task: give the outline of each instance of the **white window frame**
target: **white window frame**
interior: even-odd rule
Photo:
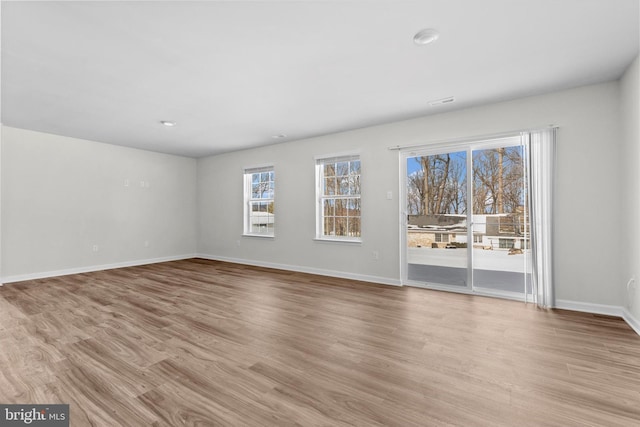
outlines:
[[[450,236],[448,233],[444,233],[440,232],[441,233],[435,233],[435,238],[434,238],[436,243],[450,243]]]
[[[243,169],[243,181],[244,203],[243,216],[244,220],[243,233],[244,236],[275,238],[275,168],[272,164],[267,166],[249,167]],[[265,232],[257,232],[252,229],[253,210],[252,207],[255,203],[272,203],[274,206],[271,221],[267,221]],[[273,181],[269,180],[266,182],[273,182],[273,188],[270,189],[271,192],[270,197],[253,197],[252,188],[252,184],[253,174],[272,173]],[[271,230],[269,226],[271,224]]]
[[[316,157],[316,240],[359,243],[362,241],[362,211],[361,196],[362,190],[361,186],[362,172],[362,161],[359,153],[348,153],[344,154]],[[359,207],[360,215],[357,216],[358,222],[358,236],[344,236],[332,234],[325,235],[325,223],[324,202],[329,199],[338,200],[351,200],[356,199]],[[324,164],[335,162],[349,162],[349,173],[351,173],[351,162],[360,162],[358,178],[359,182],[358,187],[359,191],[357,194],[351,193],[351,187],[348,194],[338,194],[328,195],[324,194],[324,184],[325,180],[324,169]],[[347,215],[347,235],[349,232],[349,218],[356,218],[356,216],[351,216]],[[333,215],[334,219],[338,216]]]

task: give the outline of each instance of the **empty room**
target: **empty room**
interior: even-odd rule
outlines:
[[[1,1],[0,250],[0,426],[638,426],[640,419],[640,0],[265,1]]]

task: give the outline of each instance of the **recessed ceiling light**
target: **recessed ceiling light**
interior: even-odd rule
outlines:
[[[440,35],[438,31],[434,29],[428,28],[429,29],[424,29],[415,34],[413,40],[415,44],[421,45],[425,45],[433,42],[438,39]]]
[[[278,135],[273,135],[272,138],[277,139],[287,138],[286,137],[288,136],[285,134],[276,134]]]
[[[165,126],[170,127],[176,126],[176,122],[170,121],[164,121],[164,120],[160,122]]]

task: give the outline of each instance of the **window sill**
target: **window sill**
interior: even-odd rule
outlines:
[[[244,237],[255,238],[259,238],[274,239],[275,237],[275,235],[257,234],[243,234],[240,236]]]
[[[319,238],[317,237],[312,240],[320,242],[336,243],[357,244],[361,244],[363,240],[359,239],[350,239],[330,238]]]

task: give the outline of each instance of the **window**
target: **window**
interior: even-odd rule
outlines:
[[[244,234],[248,235],[267,236],[274,236],[274,204],[275,176],[273,167],[264,167],[260,168],[245,169],[244,174],[245,213],[244,228]]]
[[[318,203],[317,216],[317,239],[335,239],[357,241],[361,239],[361,210],[360,187],[361,165],[359,156],[347,156],[318,159],[316,164],[317,174]]]
[[[440,233],[436,233],[435,236],[435,241],[439,243],[448,243],[449,241],[449,236],[448,234]]]
[[[506,239],[500,238],[499,241],[499,248],[502,249],[509,249],[513,248],[514,244],[514,240],[512,239]]]
[[[473,237],[474,244],[475,243],[482,243],[483,241],[483,236],[478,234],[474,234]]]

